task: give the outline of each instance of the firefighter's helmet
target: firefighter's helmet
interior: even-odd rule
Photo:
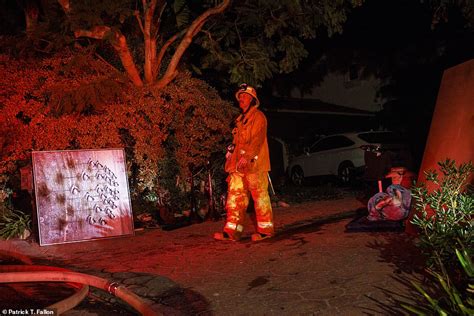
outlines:
[[[245,84],[241,84],[238,91],[236,92],[235,96],[238,101],[241,93],[246,93],[252,96],[255,100],[255,107],[258,107],[260,103],[258,98],[257,95],[255,88],[252,87],[247,84],[243,83]]]

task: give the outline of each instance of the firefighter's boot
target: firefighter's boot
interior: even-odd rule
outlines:
[[[265,239],[268,239],[273,237],[272,235],[268,235],[259,233],[256,233],[252,234],[251,238],[253,242],[256,242],[261,241]]]
[[[238,241],[238,239],[236,239],[230,236],[225,232],[216,232],[213,237],[214,237],[215,240],[224,241]]]

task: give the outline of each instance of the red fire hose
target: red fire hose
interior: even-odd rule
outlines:
[[[57,282],[78,283],[86,285],[74,295],[60,302],[54,304],[49,307],[57,308],[63,312],[72,308],[78,304],[87,294],[89,285],[106,291],[121,299],[133,307],[137,311],[143,315],[158,315],[158,313],[152,310],[150,306],[145,303],[142,299],[132,292],[117,283],[106,280],[102,278],[80,273],[68,271],[69,270],[54,267],[30,265],[26,266],[22,265],[7,265],[5,266],[0,266],[0,283],[31,282]]]

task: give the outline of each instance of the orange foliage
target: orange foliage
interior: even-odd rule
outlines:
[[[0,111],[0,135],[4,135],[4,139],[0,139],[1,157],[0,174],[11,174],[16,172],[19,165],[30,161],[31,151],[75,149],[126,148],[129,177],[134,165],[137,171],[135,192],[140,193],[147,189],[153,191],[160,190],[163,186],[159,165],[165,159],[175,160],[182,176],[186,175],[188,166],[192,164],[196,166],[205,163],[212,152],[224,151],[225,143],[224,136],[230,135],[229,127],[232,111],[230,104],[221,100],[216,91],[200,80],[193,78],[188,74],[182,74],[174,82],[158,92],[146,88],[138,89],[111,76],[108,68],[99,61],[91,59],[86,63],[80,63],[74,67],[75,56],[68,52],[47,59],[25,61],[12,59],[7,56],[0,56]],[[57,106],[51,100],[52,91],[60,86],[69,91],[80,90],[84,85],[114,79],[123,90],[110,99],[101,98],[100,102],[106,102],[105,106],[97,107],[93,99],[87,99],[92,109],[83,107],[72,107],[58,117]]]

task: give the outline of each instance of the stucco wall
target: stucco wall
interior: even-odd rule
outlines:
[[[331,104],[340,105],[363,110],[372,111],[377,111],[381,110],[382,100],[378,100],[376,96],[377,91],[381,83],[379,79],[372,77],[364,79],[349,80],[348,74],[341,74],[331,73],[327,75],[319,86],[313,88],[311,93],[302,95],[298,88],[293,89],[290,96],[297,98],[301,97],[311,99],[317,99]]]
[[[424,170],[439,170],[437,163],[446,159],[454,159],[458,165],[470,161],[474,161],[474,59],[445,70],[443,75],[434,112],[419,174],[419,181],[425,181]],[[416,233],[415,228],[408,221],[406,232],[411,233]],[[432,183],[428,181],[427,186],[429,192],[437,187]]]

